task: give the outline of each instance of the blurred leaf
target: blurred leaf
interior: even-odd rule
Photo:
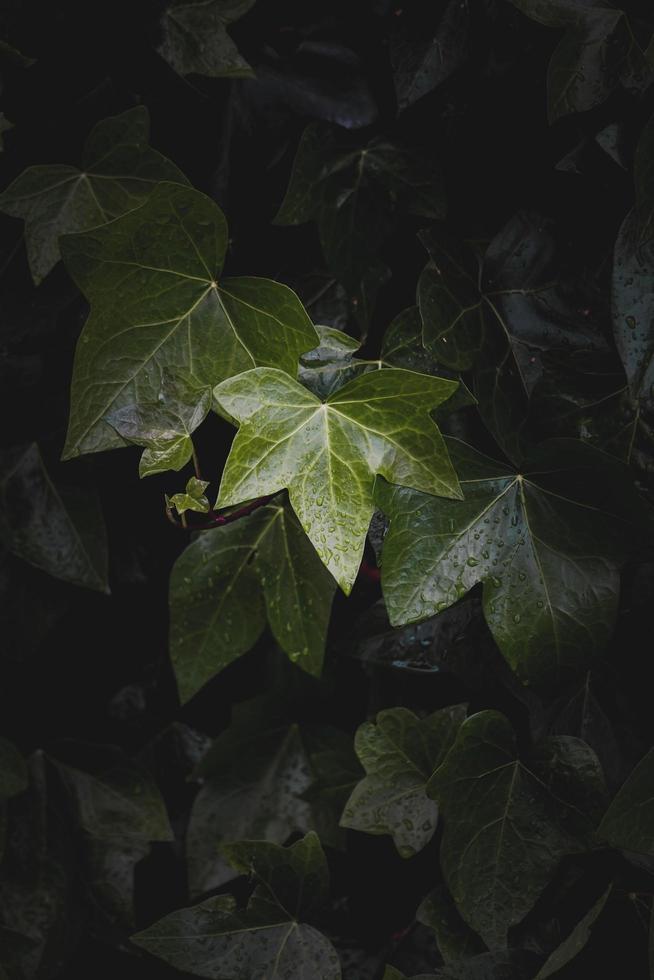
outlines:
[[[440,883],[423,899],[416,913],[416,920],[435,932],[439,951],[446,964],[466,961],[475,955],[484,951],[485,947],[480,938],[473,932],[460,915],[452,898],[444,884]]]
[[[29,264],[35,284],[39,284],[60,259],[59,237],[64,234],[81,232],[109,221],[141,205],[160,180],[186,184],[186,179],[176,166],[148,145],[149,133],[149,115],[145,106],[138,106],[121,114],[98,123],[91,133],[85,146],[82,169],[66,165],[31,166],[0,195],[0,211],[26,220],[25,234]]]
[[[0,476],[0,520],[5,530],[7,546],[12,553],[56,578],[108,594],[106,532],[97,494],[87,488],[64,489],[55,487],[46,469],[37,445],[33,443],[4,453],[3,472]]]
[[[340,822],[345,805],[353,790],[364,774],[354,749],[353,739],[350,734],[331,728],[325,731],[314,732],[305,730],[304,739],[308,749],[311,769],[315,779],[301,797],[310,804],[313,824],[323,844],[334,849],[346,850],[346,833]]]
[[[465,56],[469,17],[468,0],[449,0],[449,2],[432,5],[409,4],[402,11],[399,29],[391,35],[390,48],[398,105],[401,110],[406,108],[441,84],[459,65]]]
[[[606,903],[613,885],[609,886],[578,923],[567,937],[547,959],[536,975],[535,980],[545,980],[559,971],[578,955],[590,939],[592,930]]]
[[[375,723],[366,723],[358,729],[355,740],[356,752],[367,773],[355,788],[345,806],[341,820],[342,826],[372,834],[391,834],[400,855],[405,858],[411,857],[422,849],[434,834],[438,818],[438,808],[426,795],[426,785],[454,742],[457,730],[465,719],[466,709],[462,704],[436,712],[422,720],[405,708],[388,709],[379,713]]]
[[[23,757],[13,743],[4,737],[0,737],[0,800],[6,800],[23,792],[28,787],[28,769]]]

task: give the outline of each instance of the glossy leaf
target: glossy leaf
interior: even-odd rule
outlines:
[[[174,912],[132,938],[133,942],[179,969],[218,980],[248,980],[259,975],[275,980],[339,980],[341,973],[337,954],[330,942],[317,930],[302,920],[324,899],[328,876],[326,862],[316,835],[310,834],[286,850],[276,845],[258,841],[236,843],[225,849],[236,870],[252,874],[257,886],[245,909],[239,910],[231,896],[217,896],[195,907]]]
[[[0,476],[0,521],[6,529],[5,543],[12,553],[36,567],[58,579],[101,592],[108,593],[106,535],[100,504],[95,492],[78,488],[74,491],[59,489],[54,485],[46,469],[37,445],[33,443],[5,454],[3,472]]]
[[[293,832],[306,832],[312,827],[311,808],[303,798],[313,779],[304,743],[297,725],[288,723],[278,702],[266,696],[235,706],[230,727],[216,739],[196,770],[196,775],[203,782],[192,807],[186,839],[189,885],[192,896],[221,886],[237,874],[221,849],[223,843],[248,838],[283,844]]]
[[[654,749],[651,749],[638,763],[615,797],[604,816],[598,829],[598,836],[614,847],[654,856]]]
[[[465,705],[440,710],[422,720],[405,708],[388,709],[379,713],[375,723],[366,723],[358,729],[355,740],[356,751],[366,772],[365,778],[357,785],[345,806],[341,820],[342,826],[372,834],[390,834],[401,856],[407,858],[417,853],[428,843],[436,829],[438,813],[435,803],[427,797],[425,790],[428,780],[447,754],[466,715]]]
[[[201,513],[207,513],[210,508],[209,500],[205,495],[205,491],[209,484],[208,481],[201,480],[195,477],[191,477],[187,482],[185,492],[177,493],[170,497],[166,496],[166,506],[170,509],[174,508],[178,514],[182,515],[189,510]]]
[[[161,23],[163,36],[158,48],[160,54],[179,75],[195,74],[213,77],[247,78],[255,76],[253,70],[238,50],[228,31],[228,27],[251,9],[256,0],[202,0],[194,3],[187,0],[171,0],[165,10]]]
[[[450,0],[445,6],[426,10],[418,4],[413,18],[411,9],[402,11],[404,15],[399,30],[391,36],[390,52],[398,104],[401,110],[408,107],[441,84],[458,66],[464,56],[467,38],[469,11],[467,0]]]
[[[299,354],[316,346],[317,335],[295,293],[278,282],[254,278],[220,279],[227,242],[227,230],[223,214],[213,202],[195,190],[165,182],[158,185],[144,206],[92,232],[63,238],[62,247],[67,267],[91,302],[91,314],[83,330],[76,352],[71,395],[71,414],[64,458],[125,445],[108,420],[135,405],[156,403],[161,392],[162,372],[171,368],[186,381],[186,387],[177,389],[173,411],[194,413],[204,396],[195,393],[189,401],[185,391],[200,392],[225,378],[259,365],[276,366],[295,376]],[[147,426],[144,432],[130,427],[130,440],[149,434]]]
[[[523,680],[543,683],[575,673],[590,655],[601,650],[609,638],[616,615],[619,582],[618,560],[629,535],[626,523],[621,532],[614,516],[620,501],[595,498],[594,481],[605,466],[607,485],[613,472],[609,459],[580,443],[558,439],[540,448],[518,474],[450,438],[447,442],[466,497],[462,502],[440,500],[378,480],[374,497],[391,522],[383,547],[382,582],[391,621],[395,626],[424,619],[449,607],[479,582],[484,582],[483,602],[484,616],[504,657]]]
[[[448,398],[456,384],[394,368],[357,377],[322,402],[281,371],[258,368],[222,383],[213,392],[220,406],[241,425],[223,472],[217,506],[225,507],[287,488],[293,508],[320,557],[346,594],[350,592],[360,564],[366,535],[374,509],[372,493],[375,472],[397,483],[419,487],[426,492],[458,496],[460,491],[439,431],[428,415],[429,410]]]
[[[247,517],[201,534],[179,558],[173,570],[170,588],[171,624],[171,653],[182,701],[186,701],[216,673],[252,647],[268,622],[277,641],[290,657],[312,673],[320,674],[335,582],[325,569],[289,507],[280,503],[262,507]]]
[[[536,975],[535,980],[546,980],[567,965],[582,950],[589,940],[596,921],[602,912],[612,889],[611,884],[578,923],[562,943],[552,952]]]
[[[139,463],[139,473],[141,477],[171,470],[179,471],[193,458],[192,434],[202,422],[210,410],[212,397],[211,388],[195,389],[188,386],[184,378],[177,377],[164,369],[160,390],[154,399],[147,398],[132,404],[126,404],[105,416],[105,420],[113,427],[122,439],[145,447]]]
[[[460,728],[455,744],[429,783],[428,792],[438,803],[445,826],[441,847],[441,866],[460,913],[491,949],[506,947],[508,929],[526,915],[552,877],[562,856],[585,848],[594,824],[583,811],[585,784],[590,779],[591,797],[602,775],[592,753],[583,743],[572,740],[574,750],[586,759],[585,767],[575,774],[577,785],[569,785],[569,772],[547,764],[544,778],[543,763],[556,757],[563,744],[551,738],[540,758],[524,762],[517,757],[514,734],[508,721],[496,711],[484,711],[470,717]]]
[[[380,361],[370,361],[356,358],[355,353],[359,349],[361,342],[332,327],[316,325],[316,330],[320,338],[320,343],[317,348],[301,356],[298,372],[298,381],[319,398],[326,398],[359,374],[378,369],[382,366]]]
[[[148,145],[149,133],[149,117],[146,107],[138,106],[126,112],[98,123],[90,135],[85,146],[82,169],[66,165],[46,165],[30,167],[14,181],[0,196],[0,211],[25,220],[25,236],[30,267],[35,283],[40,283],[60,259],[59,237],[65,234],[80,232],[105,223],[141,205],[160,180],[186,184],[186,179],[176,166]]]

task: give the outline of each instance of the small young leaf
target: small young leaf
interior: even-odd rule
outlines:
[[[188,510],[201,513],[207,513],[210,508],[209,501],[204,492],[210,482],[197,479],[196,477],[191,477],[187,482],[185,492],[177,493],[170,497],[166,496],[166,505],[170,508],[175,508],[178,514],[182,515]]]
[[[440,710],[422,720],[405,708],[388,709],[379,713],[375,723],[366,723],[358,729],[355,741],[356,751],[366,771],[366,776],[355,788],[346,804],[341,821],[342,826],[373,834],[390,834],[401,856],[407,858],[417,853],[429,842],[436,828],[438,816],[437,806],[426,794],[426,784],[451,747],[467,712],[464,705]]]
[[[223,473],[217,506],[225,507],[287,488],[293,508],[320,557],[347,595],[357,574],[373,510],[372,492],[375,472],[397,483],[419,487],[428,493],[459,497],[460,491],[440,434],[428,411],[447,399],[455,389],[455,383],[393,368],[357,377],[322,402],[281,371],[258,368],[221,383],[214,391],[215,399],[240,425]]]
[[[34,282],[38,285],[60,259],[59,238],[62,234],[77,233],[109,221],[139,206],[160,180],[186,184],[186,179],[176,166],[148,145],[149,131],[148,110],[141,105],[98,123],[88,138],[84,152],[83,169],[65,165],[31,166],[0,195],[0,211],[13,216],[24,218],[28,258]]]
[[[171,625],[171,654],[182,702],[189,700],[212,676],[254,645],[268,620],[276,640],[290,657],[312,673],[320,673],[335,582],[326,570],[289,507],[272,503],[237,521],[201,534],[179,558],[173,570],[170,587]]]

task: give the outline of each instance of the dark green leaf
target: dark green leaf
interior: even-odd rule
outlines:
[[[391,37],[390,51],[399,109],[405,109],[442,83],[458,66],[464,55],[467,38],[469,12],[467,0],[449,0],[443,10],[441,5],[433,8],[428,5],[426,10],[417,4],[417,15],[406,24],[406,20],[411,18],[411,12],[406,10],[400,30]]]
[[[536,975],[535,980],[545,980],[555,974],[570,962],[584,947],[590,939],[591,933],[597,919],[603,910],[612,888],[611,884],[578,923],[567,937],[548,958]]]
[[[187,0],[171,0],[164,13],[161,24],[163,35],[158,51],[174,70],[183,76],[193,74],[215,77],[245,78],[254,76],[253,70],[241,54],[227,31],[228,26],[249,11],[256,0],[202,0],[194,3]]]
[[[0,737],[0,800],[6,800],[24,791],[28,785],[28,773],[27,766],[23,757],[13,743],[4,737]]]
[[[613,846],[643,854],[654,856],[654,749],[651,749],[639,762],[619,791],[606,812],[598,829],[598,836]]]
[[[317,733],[309,731],[305,736],[312,771],[316,778],[304,793],[302,798],[310,803],[314,826],[323,844],[335,849],[346,850],[346,833],[340,822],[346,802],[357,784],[362,779],[364,772],[355,753],[352,736],[337,729],[329,729]]]
[[[435,932],[439,951],[446,964],[467,960],[475,955],[484,951],[485,947],[481,940],[470,928],[461,917],[446,887],[441,883],[423,899],[416,913],[416,920]]]
[[[220,886],[237,875],[221,850],[222,843],[243,839],[259,839],[281,844],[295,831],[306,832],[311,826],[311,809],[302,798],[312,782],[309,762],[298,727],[284,719],[264,697],[235,707],[231,725],[214,743],[198,768],[203,784],[192,806],[186,845],[190,891],[194,896]]]
[[[7,453],[4,460],[4,471],[0,477],[0,519],[6,530],[6,543],[12,553],[56,578],[108,594],[106,537],[104,523],[97,494],[87,489],[66,490],[55,487],[46,469],[37,445],[33,443]]]
[[[616,524],[619,500],[595,501],[594,484],[601,469],[619,479],[621,472],[612,468],[610,458],[572,440],[553,440],[534,453],[522,472],[509,474],[507,466],[490,460],[454,439],[447,441],[466,498],[461,502],[441,500],[377,480],[375,500],[390,519],[390,528],[383,545],[382,583],[392,624],[400,625],[430,617],[456,602],[479,582],[484,582],[483,605],[485,618],[505,658],[522,679],[540,683],[578,670],[588,657],[602,649],[612,630],[616,612],[619,582],[617,560],[627,539],[627,524]]]
[[[257,887],[246,908],[238,911],[232,898],[220,895],[194,907],[174,912],[133,938],[133,942],[179,969],[219,980],[249,980],[258,975],[274,980],[339,980],[341,973],[336,951],[325,937],[301,919],[324,899],[328,881],[327,867],[317,836],[310,834],[288,849],[261,841],[241,842],[226,847],[226,853],[238,871],[251,874],[257,883]]]
[[[570,790],[568,771],[560,773],[553,769],[552,755],[544,751],[533,761],[522,762],[517,756],[514,732],[505,718],[496,711],[484,711],[470,717],[460,729],[454,746],[429,783],[428,792],[438,803],[445,826],[441,847],[441,866],[460,913],[491,949],[506,947],[507,930],[526,915],[552,877],[562,856],[584,849],[593,823],[564,790]],[[592,753],[585,747],[586,769],[578,774],[574,797],[582,796],[588,774],[593,785],[601,778],[598,762],[592,767]]]
[[[120,115],[100,122],[90,134],[85,148],[82,169],[65,165],[50,165],[30,167],[0,195],[0,210],[15,217],[24,218],[28,258],[33,278],[38,285],[60,259],[59,237],[64,234],[80,232],[109,221],[141,205],[159,181],[171,181],[186,185],[186,179],[177,167],[148,145],[149,119],[146,107],[138,106]]]
[[[359,374],[379,369],[382,365],[380,361],[356,359],[354,355],[360,346],[361,342],[332,327],[316,325],[316,330],[320,338],[320,343],[317,348],[301,356],[297,379],[320,399],[326,398]]]
[[[551,123],[568,114],[587,111],[604,102],[618,83],[618,68],[622,52],[616,42],[615,31],[623,15],[620,10],[596,8],[590,10],[575,24],[568,29],[554,51],[548,69],[547,86],[548,116]]]
[[[177,390],[173,411],[195,413],[205,388],[257,365],[277,366],[295,376],[299,354],[316,346],[317,334],[295,294],[280,283],[258,278],[220,279],[228,234],[223,214],[211,200],[194,190],[166,182],[159,184],[143,206],[117,220],[85,234],[66,237],[61,243],[67,267],[91,302],[92,311],[78,343],[72,383],[70,423],[64,458],[124,445],[124,441],[106,419],[136,405],[157,403],[163,370],[172,368],[186,380],[186,388]]]
[[[392,368],[357,377],[322,402],[281,371],[259,368],[222,383],[213,391],[218,402],[227,413],[241,423],[222,476],[217,506],[225,507],[288,488],[291,504],[318,553],[345,593],[349,594],[360,565],[366,535],[374,509],[372,494],[375,472],[379,472],[398,483],[418,486],[426,492],[459,496],[458,485],[439,431],[428,415],[429,410],[448,398],[456,386],[453,382]]]
[[[320,674],[335,581],[325,569],[289,507],[280,503],[260,508],[249,516],[202,534],[187,548],[174,567],[170,587],[171,623],[171,653],[182,701],[186,701],[216,673],[237,657],[251,648],[263,630],[267,620],[277,641],[290,657],[312,673]]]
[[[355,788],[345,806],[341,822],[345,827],[373,834],[390,834],[401,856],[407,858],[413,856],[429,842],[436,828],[438,813],[435,803],[427,797],[425,790],[427,783],[448,752],[465,717],[465,705],[440,710],[422,720],[405,708],[388,709],[379,713],[375,723],[366,723],[358,729],[355,740],[356,751],[367,775]]]

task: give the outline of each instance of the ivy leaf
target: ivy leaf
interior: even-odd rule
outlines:
[[[612,889],[612,885],[609,886],[578,923],[562,943],[552,952],[538,972],[533,980],[546,980],[567,965],[582,950],[589,940],[596,921],[602,912]]]
[[[469,19],[469,9],[467,0],[449,0],[444,9],[440,8],[426,10],[419,4],[413,16],[411,10],[405,11],[400,30],[391,36],[390,49],[397,99],[400,110],[405,109],[441,84],[459,65],[465,53]]]
[[[654,344],[652,340],[652,325],[654,321],[654,305],[651,286],[654,275],[654,117],[651,118],[641,135],[637,148],[634,171],[636,194],[636,204],[623,221],[615,244],[612,283],[613,330],[616,343],[624,368],[630,393],[639,410],[651,414],[654,409]]]
[[[281,705],[269,694],[235,706],[230,727],[216,739],[197,767],[194,776],[202,780],[202,786],[193,803],[187,834],[186,847],[190,893],[196,895],[219,887],[237,875],[221,848],[224,843],[246,838],[259,839],[282,844],[296,831],[305,833],[312,827],[311,808],[303,798],[311,783],[312,777],[304,742],[297,724],[289,724]]]
[[[428,411],[445,400],[455,390],[455,383],[393,368],[357,377],[322,402],[280,370],[257,368],[225,381],[213,391],[217,401],[240,425],[223,473],[217,507],[226,507],[287,488],[291,504],[320,557],[345,593],[349,594],[357,574],[374,506],[372,496],[374,473],[380,473],[398,483],[455,497],[461,492],[439,431],[429,416]]]
[[[323,124],[310,124],[304,132],[297,151],[287,192],[275,220],[278,225],[299,224],[315,218],[326,263],[354,300],[357,317],[366,330],[377,292],[389,272],[379,258],[379,250],[392,229],[395,212],[408,213],[428,218],[442,218],[445,213],[445,200],[441,177],[433,162],[416,153],[379,138],[363,143],[360,138]]]
[[[582,318],[557,267],[554,239],[544,219],[530,212],[518,212],[490,243],[481,266],[475,257],[437,226],[419,235],[431,257],[418,282],[418,303],[422,317],[424,345],[442,364],[454,370],[473,369],[473,392],[479,402],[481,417],[503,450],[516,461],[522,458],[528,401],[543,372],[543,355],[548,351],[605,350],[605,339]]]
[[[85,770],[53,757],[49,758],[74,801],[80,825],[88,835],[94,838],[121,844],[127,841],[165,841],[174,839],[164,802],[150,772],[117,750],[109,747],[93,747],[94,757],[86,758],[83,745],[66,748],[67,754],[75,751],[83,754]]]
[[[347,382],[359,374],[378,369],[382,366],[380,361],[358,359],[354,357],[362,342],[353,338],[333,327],[316,325],[316,330],[320,338],[319,346],[301,356],[298,372],[298,381],[319,398],[326,398]]]
[[[184,703],[213,676],[236,658],[251,648],[262,632],[267,620],[277,641],[293,660],[312,673],[320,674],[335,583],[323,565],[289,507],[281,504],[270,504],[237,521],[201,534],[184,552],[173,568],[170,589],[171,625],[171,653],[181,698]]]
[[[0,520],[5,527],[5,538],[8,549],[15,555],[58,579],[108,594],[106,535],[100,504],[96,493],[88,489],[65,490],[54,485],[46,469],[37,445],[33,443],[5,454],[3,472],[0,478]]]
[[[0,800],[6,800],[23,792],[28,787],[28,770],[24,758],[15,746],[6,738],[0,736]]]
[[[461,917],[451,896],[441,882],[423,899],[416,913],[416,920],[435,933],[439,951],[446,964],[466,961],[475,955],[484,951],[485,947],[481,940],[470,928]]]
[[[359,727],[355,739],[355,748],[367,775],[355,788],[345,806],[341,822],[344,827],[368,833],[391,835],[400,855],[406,859],[419,852],[429,841],[435,832],[438,816],[436,804],[426,796],[426,784],[448,752],[465,717],[465,705],[456,705],[436,712],[422,720],[406,708],[389,709],[378,713],[376,723],[366,723]]]
[[[299,354],[316,346],[317,335],[296,295],[284,285],[269,280],[244,277],[219,281],[227,242],[227,230],[223,214],[213,202],[193,189],[161,182],[142,207],[90,233],[65,237],[61,243],[67,267],[91,302],[91,311],[76,350],[71,397],[71,414],[64,459],[125,444],[105,419],[132,405],[157,401],[163,372],[171,367],[185,378],[190,391],[200,390],[257,365],[277,366],[295,376]],[[196,409],[195,395],[188,408]],[[122,297],[117,307],[114,296]]]
[[[639,762],[613,800],[603,817],[597,832],[599,837],[614,847],[654,856],[654,749],[651,749]]]
[[[257,886],[245,909],[239,910],[230,896],[217,896],[195,907],[174,912],[132,938],[133,942],[178,969],[218,980],[250,980],[254,976],[265,976],[271,980],[284,980],[290,976],[314,980],[339,980],[341,973],[337,954],[330,942],[317,930],[303,921],[324,898],[328,879],[327,865],[316,834],[310,834],[287,849],[265,842],[241,842],[225,847],[226,853],[236,869],[253,875]]]
[[[185,492],[175,494],[171,497],[166,496],[166,506],[169,508],[175,508],[178,514],[182,515],[188,510],[206,514],[210,508],[209,502],[204,492],[209,484],[209,481],[204,481],[192,476],[187,482]]]
[[[254,5],[255,0],[204,0],[194,3],[187,0],[172,0],[165,9],[161,23],[163,36],[157,50],[179,75],[195,74],[212,77],[250,78],[256,75],[229,35],[227,28],[250,10]]]
[[[346,851],[346,833],[340,822],[346,802],[364,773],[355,752],[351,735],[336,729],[331,728],[319,732],[305,731],[305,742],[309,751],[311,770],[315,775],[315,779],[301,797],[310,803],[314,827],[324,845],[340,850]]]
[[[141,205],[159,181],[171,181],[186,185],[186,179],[176,166],[148,145],[149,133],[149,117],[146,107],[138,106],[126,112],[98,123],[89,136],[84,151],[82,170],[69,165],[46,165],[30,167],[14,181],[0,196],[0,211],[26,220],[25,233],[28,258],[33,280],[38,285],[60,259],[59,237],[65,234],[80,232],[109,221]]]
[[[620,465],[587,445],[570,440],[551,440],[534,452],[519,474],[453,439],[445,439],[466,496],[462,502],[445,501],[377,480],[375,499],[391,522],[383,547],[382,584],[392,625],[422,620],[452,605],[478,583],[483,582],[483,614],[503,655],[524,682],[549,683],[572,672],[573,677],[587,658],[603,649],[614,627],[619,587],[618,563],[630,534],[627,523],[616,518],[622,512],[620,498],[611,494],[610,485],[623,479]],[[594,484],[602,471],[606,494]]]
[[[584,849],[594,824],[579,807],[589,782],[589,798],[595,798],[597,785],[601,784],[601,770],[590,749],[576,739],[564,744],[549,738],[540,756],[523,763],[517,756],[514,732],[506,719],[496,711],[482,711],[464,722],[448,755],[428,784],[428,793],[437,801],[445,824],[441,848],[441,862],[446,882],[463,917],[491,949],[506,947],[507,930],[524,918],[552,877],[562,856]],[[557,764],[561,749],[567,760],[562,772]],[[578,784],[569,782],[572,770]]]
[[[105,419],[125,441],[146,447],[139,462],[139,475],[143,477],[170,470],[179,471],[190,461],[193,455],[192,433],[197,429],[211,409],[212,394],[210,386],[199,390],[187,384],[185,378],[178,376],[164,368],[159,392],[155,398],[146,397],[141,401],[123,406],[106,414]]]

